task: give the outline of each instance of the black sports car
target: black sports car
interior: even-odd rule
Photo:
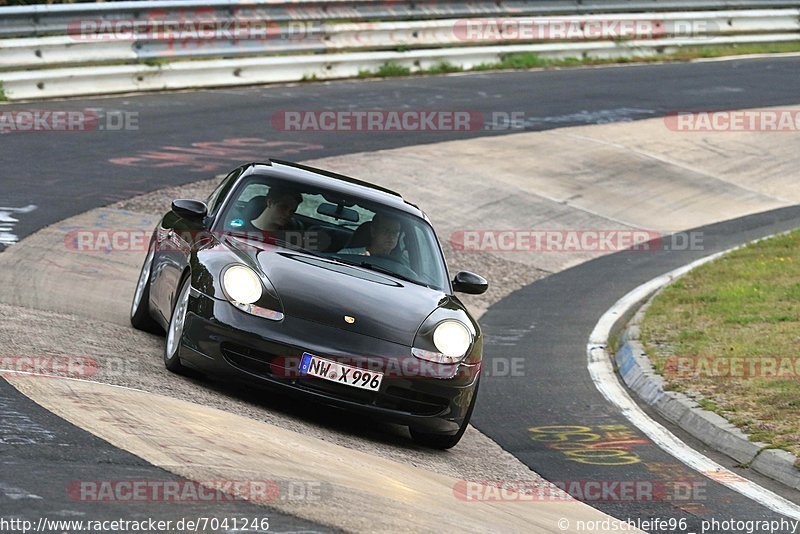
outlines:
[[[479,275],[460,271],[451,282],[440,246],[427,215],[392,191],[348,177],[292,163],[274,160],[240,166],[228,175],[205,202],[176,199],[154,232],[133,299],[130,318],[134,327],[153,332],[166,331],[165,366],[176,373],[191,367],[204,373],[242,378],[301,394],[329,404],[365,412],[408,426],[413,438],[424,445],[440,448],[454,447],[464,433],[475,404],[482,359],[482,338],[479,326],[453,292],[480,294],[489,286]]]

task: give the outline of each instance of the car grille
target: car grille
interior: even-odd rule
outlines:
[[[318,392],[351,402],[419,415],[437,415],[449,406],[446,399],[390,385],[384,385],[381,394],[344,385],[313,377],[297,377],[296,363],[294,368],[286,369],[285,352],[276,345],[274,353],[254,349],[234,344],[226,343],[222,345],[222,355],[228,363],[245,372],[269,379],[275,379],[288,382],[298,389]],[[384,380],[395,380],[390,377],[385,377]],[[299,361],[299,355],[294,360]]]
[[[223,356],[228,363],[244,371],[261,376],[272,378],[275,377],[270,362],[279,356],[277,355],[259,351],[245,347],[229,344],[223,344],[222,349]]]
[[[393,386],[389,386],[386,390],[378,405],[385,408],[405,411],[420,415],[434,415],[440,413],[447,408],[448,402],[446,399],[400,388]]]

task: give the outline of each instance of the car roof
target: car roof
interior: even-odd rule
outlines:
[[[271,176],[304,185],[326,189],[388,206],[400,210],[428,221],[428,217],[415,205],[404,200],[400,194],[393,191],[374,184],[343,175],[320,169],[282,160],[271,159],[267,162],[255,162],[244,165],[246,169],[241,176],[260,175]]]

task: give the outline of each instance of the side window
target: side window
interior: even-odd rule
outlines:
[[[226,212],[224,227],[227,230],[241,228],[246,225],[248,221],[256,217],[264,209],[266,201],[266,196],[269,191],[269,186],[262,183],[255,182],[249,184],[244,187],[236,198],[231,200],[230,207]]]
[[[214,216],[218,210],[232,186],[243,171],[243,168],[238,168],[229,174],[211,194],[206,201],[208,208],[209,215]]]

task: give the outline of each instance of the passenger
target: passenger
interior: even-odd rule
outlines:
[[[293,219],[296,210],[303,199],[301,194],[295,191],[274,186],[270,188],[265,201],[265,208],[258,217],[249,221],[254,229],[275,233],[290,230],[299,230],[298,226]]]

